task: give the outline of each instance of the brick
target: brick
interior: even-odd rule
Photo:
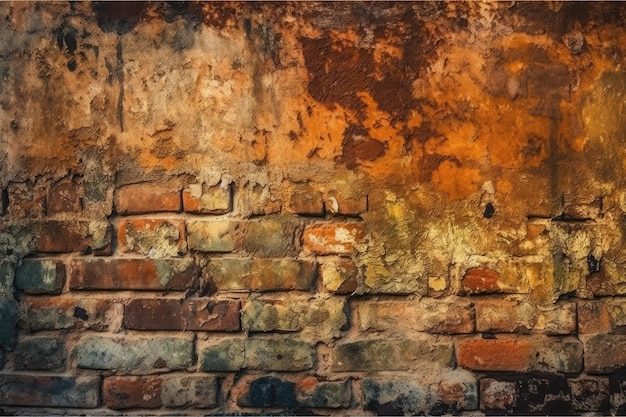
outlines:
[[[352,304],[358,318],[358,325],[361,332],[379,332],[384,331],[399,334],[403,334],[408,331],[426,332],[440,334],[465,334],[474,332],[474,312],[472,302],[454,297],[446,299],[431,299],[423,298],[418,301],[359,301]]]
[[[44,216],[46,212],[46,187],[40,183],[36,184],[28,182],[26,183],[10,183],[7,188],[9,199],[9,204],[7,210],[10,217],[16,219],[40,218]]]
[[[162,385],[163,381],[161,377],[109,377],[104,379],[103,386],[103,400],[106,407],[118,410],[132,408],[144,408],[148,409],[159,408],[162,404],[161,395]]]
[[[13,361],[13,369],[18,370],[62,371],[65,369],[66,357],[65,343],[59,338],[42,337],[40,338],[32,338],[21,340],[15,347],[12,353]]]
[[[37,226],[37,236],[35,250],[42,253],[53,253],[86,252],[92,248],[92,240],[90,234],[88,222],[75,221],[47,220],[39,223]],[[98,246],[98,249],[105,245],[110,245],[110,241]]]
[[[584,377],[578,379],[572,379],[568,381],[571,394],[571,402],[574,413],[580,413],[591,412],[602,413],[608,416],[610,408],[610,401],[609,382],[603,379]]]
[[[189,249],[204,252],[213,252],[224,253],[231,252],[235,249],[236,243],[236,231],[238,224],[237,222],[221,220],[213,220],[209,221],[187,221],[188,245]]]
[[[500,276],[500,272],[484,267],[475,267],[467,270],[464,275],[461,281],[461,284],[464,291],[471,294],[485,294],[502,292],[499,284]]]
[[[567,335],[576,332],[576,302],[561,302],[543,305],[514,299],[492,299],[490,300],[477,300],[475,304],[476,314],[476,330],[480,332],[501,333],[520,333],[527,334],[533,332],[539,332],[551,335]]]
[[[306,216],[324,216],[324,204],[321,192],[315,187],[307,183],[301,184],[294,184],[289,191],[289,196],[287,204],[287,210],[288,212]]]
[[[480,410],[493,410],[502,413],[511,413],[517,405],[518,397],[515,381],[502,381],[491,378],[483,378],[480,382]]]
[[[319,273],[323,287],[326,291],[338,294],[352,294],[358,289],[358,270],[356,265],[352,259],[348,258],[327,258],[322,260],[319,269]]]
[[[496,339],[466,339],[459,342],[457,352],[458,366],[477,371],[532,371],[577,373],[582,371],[583,361],[583,346],[576,338],[558,338],[536,337],[532,338],[510,337]]]
[[[335,382],[319,381],[316,377],[310,376],[297,381],[295,389],[297,402],[301,406],[315,408],[348,408],[351,398],[351,393],[349,381],[341,382]]]
[[[169,376],[163,379],[161,395],[163,406],[167,408],[213,408],[218,405],[217,401],[218,389],[217,378],[212,376],[197,375]]]
[[[265,257],[274,257],[293,256],[297,255],[299,249],[296,244],[299,240],[299,235],[300,231],[303,227],[303,223],[298,219],[292,216],[278,216],[272,215],[248,221],[242,224],[242,246],[244,250],[250,254]]]
[[[241,407],[254,407],[259,408],[280,407],[284,407],[288,409],[295,409],[298,405],[295,390],[295,384],[290,381],[284,381],[279,378],[271,376],[266,376],[250,381],[248,387],[237,399],[237,404]]]
[[[590,202],[586,203],[581,202],[570,204],[565,205],[562,215],[563,219],[570,220],[594,220],[598,219],[601,215],[602,211],[602,201],[600,198],[596,198],[596,199]]]
[[[150,338],[118,338],[92,336],[82,338],[76,345],[73,351],[73,355],[79,368],[92,369],[111,370],[143,374],[163,372],[165,370],[178,370],[187,368],[192,364],[193,356],[193,339],[189,337],[183,338],[154,336]]]
[[[139,214],[163,212],[180,212],[182,209],[182,204],[181,191],[173,188],[167,185],[160,185],[154,184],[142,183],[140,184],[132,184],[117,188],[114,193],[114,205],[115,209],[118,214]]]
[[[27,332],[34,332],[46,330],[76,329],[102,331],[116,331],[121,328],[122,316],[122,304],[114,300],[83,297],[78,298],[72,297],[26,297],[21,301],[19,310],[18,325],[21,329]]]
[[[199,331],[240,331],[240,301],[231,300],[195,299],[161,299],[134,299],[129,301],[124,308],[124,324],[126,329],[151,330],[176,330]]]
[[[375,340],[363,340],[338,344],[332,349],[330,362],[331,370],[335,372],[368,371],[394,371],[418,369],[422,370],[431,366],[437,367],[437,369],[452,367],[454,359],[452,343],[436,342],[430,339],[415,340],[401,339],[377,339]]]
[[[29,294],[56,294],[60,293],[65,283],[66,275],[65,265],[62,261],[54,259],[24,259],[16,271],[15,280],[15,287]]]
[[[414,380],[410,378],[388,378],[376,379],[368,378],[364,379],[362,384],[364,409],[373,412],[378,415],[440,415],[457,414],[463,411],[475,411],[478,407],[478,385],[473,375],[462,371],[455,371],[446,373],[435,378],[430,377],[423,381]]]
[[[14,283],[16,264],[14,260],[10,258],[0,258],[0,296],[5,296],[12,295],[14,291]]]
[[[347,325],[347,318],[344,310],[345,304],[343,299],[335,298],[315,298],[307,296],[291,295],[287,298],[264,298],[247,301],[242,310],[242,326],[245,331],[252,332],[300,332],[305,335],[311,335],[318,340],[323,340],[341,336],[339,331]]]
[[[194,260],[189,258],[179,259],[99,259],[89,258],[85,259],[75,259],[70,262],[68,268],[68,274],[71,290],[93,290],[97,289],[106,290],[185,290],[193,287],[197,274]]]
[[[582,334],[605,334],[609,333],[616,334],[626,334],[626,299],[622,298],[616,298],[614,299],[586,300],[578,300],[578,331]]]
[[[220,372],[237,371],[243,368],[270,371],[298,371],[310,369],[314,366],[316,354],[314,346],[298,340],[290,339],[231,339],[202,346],[200,350],[200,368],[206,372]]]
[[[303,238],[305,249],[318,254],[351,254],[355,251],[355,247],[360,241],[362,234],[362,226],[358,223],[333,223],[329,224],[324,224],[307,227],[304,231]]]
[[[80,175],[74,179],[70,178],[64,178],[51,185],[48,193],[47,204],[47,213],[51,214],[71,212],[80,212],[82,209],[82,195],[83,193]]]
[[[216,258],[210,260],[207,270],[211,281],[218,291],[269,291],[298,290],[309,291],[312,287],[315,277],[315,264],[310,261],[291,259],[265,259],[233,258]]]
[[[280,212],[282,207],[282,201],[278,199],[274,190],[269,186],[250,181],[245,183],[241,189],[238,189],[238,196],[237,200],[240,201],[240,210],[244,216],[251,216],[275,214]]]
[[[584,346],[584,363],[586,372],[592,374],[608,374],[622,367],[626,364],[626,335],[607,335],[601,334],[583,338]]]
[[[182,196],[183,207],[185,212],[197,214],[224,214],[232,211],[232,186],[226,183],[210,186],[205,183],[196,183],[188,185],[184,188]]]
[[[100,399],[100,377],[96,376],[69,377],[57,376],[45,376],[2,374],[0,378],[0,404],[12,406],[39,407],[88,408],[98,408]]]
[[[351,196],[334,191],[330,191],[324,201],[325,210],[329,213],[338,215],[353,216],[357,216],[368,211],[368,195]]]
[[[15,345],[17,338],[16,324],[17,320],[18,304],[12,296],[4,296],[0,298],[0,349],[10,350]]]
[[[186,252],[187,246],[185,223],[183,220],[170,219],[126,219],[120,223],[118,231],[118,246],[122,252],[133,252],[155,258],[175,257],[180,256]]]

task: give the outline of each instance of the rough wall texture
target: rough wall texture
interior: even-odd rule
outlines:
[[[618,3],[175,3],[4,3],[0,3],[0,376],[0,413],[230,413],[385,414],[454,413],[539,414],[626,413],[626,139],[625,5]]]

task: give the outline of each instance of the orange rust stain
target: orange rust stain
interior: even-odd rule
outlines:
[[[527,340],[515,339],[470,339],[461,341],[458,352],[458,361],[460,366],[473,370],[490,371],[524,371],[529,367],[530,363],[531,345]]]
[[[444,160],[432,174],[432,181],[438,189],[446,193],[451,200],[458,200],[465,199],[478,190],[478,185],[481,181],[480,172],[478,169],[460,166],[450,160]]]
[[[473,293],[490,293],[499,292],[500,290],[499,284],[500,276],[499,272],[483,267],[475,267],[467,270],[461,281],[462,287]]]

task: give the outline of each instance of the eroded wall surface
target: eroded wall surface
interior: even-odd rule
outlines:
[[[616,3],[551,2],[139,3],[0,2],[0,369],[0,413],[179,413],[430,414],[453,413],[539,414],[626,413],[626,249],[626,149],[625,5]]]

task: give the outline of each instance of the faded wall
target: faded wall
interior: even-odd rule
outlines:
[[[194,413],[415,414],[424,413],[569,414],[626,412],[626,249],[626,142],[625,5],[619,3],[541,2],[295,3],[8,3],[0,3],[0,348],[0,413]]]

